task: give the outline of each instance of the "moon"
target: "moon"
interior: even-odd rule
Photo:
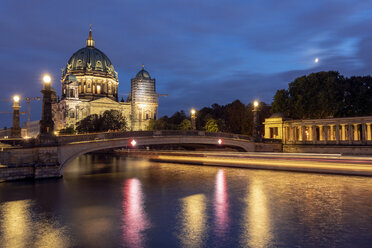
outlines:
[[[317,58],[315,58],[314,62],[317,63],[319,62],[319,59]]]

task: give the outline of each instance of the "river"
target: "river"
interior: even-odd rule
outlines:
[[[201,247],[372,247],[372,178],[362,177],[285,172],[151,162],[146,160],[132,159],[110,154],[87,154],[79,157],[66,166],[63,178],[34,181],[0,183],[0,247]]]

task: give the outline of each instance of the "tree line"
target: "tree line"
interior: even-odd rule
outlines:
[[[272,105],[272,113],[282,113],[284,116],[295,119],[311,119],[320,118],[343,117],[363,116],[372,115],[372,76],[361,76],[345,77],[338,72],[333,71],[313,73],[309,75],[296,78],[293,82],[289,83],[288,89],[282,89],[277,91],[274,97]]]
[[[209,132],[224,132],[240,134],[251,135],[253,126],[253,105],[250,103],[246,105],[238,100],[236,100],[226,105],[212,104],[211,107],[205,107],[197,111],[196,116],[196,130],[203,130]],[[191,121],[190,116],[183,111],[178,111],[170,117],[166,116],[162,117],[157,120],[151,120],[147,130],[191,130]],[[263,122],[265,118],[270,117],[270,106],[263,102],[260,102],[260,122]]]

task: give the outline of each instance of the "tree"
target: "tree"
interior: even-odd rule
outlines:
[[[76,130],[80,133],[84,133],[95,132],[99,131],[100,124],[99,121],[99,116],[96,114],[92,114],[94,115],[90,115],[78,122],[77,125]]]
[[[100,131],[117,130],[125,130],[127,125],[126,126],[126,121],[124,117],[123,118],[122,113],[116,110],[106,110],[100,118]]]
[[[226,105],[225,112],[225,117],[226,129],[225,131],[233,133],[242,134],[246,134],[248,128],[247,110],[245,105],[238,100],[236,100],[230,104]]]
[[[116,130],[116,131],[121,130],[121,131],[126,130],[127,125],[125,119],[119,111],[115,110],[108,110],[104,112],[102,116],[98,116],[97,114],[87,116],[87,117],[83,119],[79,122],[78,121],[76,129],[79,133],[94,132]]]
[[[72,127],[74,126],[69,126],[71,127],[68,127],[64,129],[59,130],[59,134],[75,134],[76,132],[76,130]]]
[[[179,128],[181,130],[191,130],[191,121],[189,119],[185,119],[180,123]]]
[[[147,130],[151,131],[154,130],[166,130],[170,129],[168,122],[169,118],[166,116],[164,116],[157,120],[150,120],[149,124],[147,128]]]
[[[204,130],[207,132],[219,132],[219,130],[218,125],[216,120],[212,118],[211,118],[209,119],[208,119],[205,126],[204,125]]]
[[[279,112],[285,116],[295,119],[311,119],[318,118],[341,117],[372,115],[372,79],[370,76],[346,78],[337,72],[333,71],[323,72],[313,73],[309,75],[297,78],[288,85],[288,90],[278,90],[275,95],[272,105],[272,113]]]
[[[289,93],[287,90],[283,89],[279,90],[277,90],[276,94],[275,94],[273,103],[272,104],[272,110],[271,108],[272,113],[281,113],[285,116],[289,116],[290,115],[289,98]]]

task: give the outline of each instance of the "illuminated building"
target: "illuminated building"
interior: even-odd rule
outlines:
[[[281,114],[277,113],[268,118],[266,118],[264,123],[265,127],[265,138],[272,139],[281,139],[284,144],[347,144],[359,145],[366,144],[372,144],[372,116],[354,117],[319,119],[314,119],[292,120],[284,118]]]
[[[149,73],[143,68],[131,82],[131,93],[126,101],[118,101],[118,84],[119,86],[118,74],[110,60],[104,53],[95,47],[95,43],[90,30],[88,39],[86,41],[86,47],[80,49],[71,56],[62,72],[62,92],[60,100],[55,97],[53,105],[53,118],[55,125],[55,130],[58,130],[70,127],[76,127],[77,122],[90,115],[96,114],[101,115],[107,110],[116,110],[122,113],[126,120],[128,128],[132,130],[145,130],[150,120],[156,118],[158,106],[158,95],[155,90],[155,79],[151,78]]]

